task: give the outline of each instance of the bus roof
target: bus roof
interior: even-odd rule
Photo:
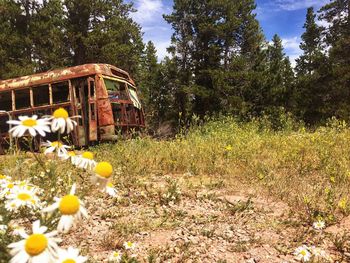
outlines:
[[[108,64],[86,64],[82,65],[60,69],[45,72],[6,80],[0,80],[0,91],[9,89],[13,89],[26,87],[35,86],[46,84],[54,82],[58,82],[70,79],[77,78],[85,76],[97,74],[101,74],[109,76],[113,76],[125,79],[129,81],[134,85],[134,83],[130,76],[127,72],[116,67]]]

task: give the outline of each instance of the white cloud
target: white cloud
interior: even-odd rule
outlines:
[[[294,68],[296,64],[296,60],[302,53],[302,51],[299,46],[301,41],[299,37],[293,37],[289,38],[282,38],[282,43],[286,53],[289,57],[292,65]]]
[[[160,18],[165,10],[165,6],[164,6],[162,1],[160,0],[136,0],[135,3],[135,7],[137,10],[137,12],[131,14],[131,17],[137,22],[141,24],[142,24],[155,21]]]
[[[166,50],[171,44],[171,41],[169,40],[167,41],[157,41],[154,43],[157,50],[158,61],[164,60],[165,56],[169,55]]]
[[[330,1],[328,0],[274,0],[275,2],[274,4],[281,9],[285,10],[290,11],[298,10],[307,8],[312,6],[317,8],[322,6],[328,3]]]

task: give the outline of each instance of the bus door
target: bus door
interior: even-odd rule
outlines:
[[[86,79],[80,79],[74,84],[75,88],[75,96],[77,113],[80,117],[78,121],[78,141],[80,146],[88,145],[92,141],[97,141],[97,114],[95,94],[95,82],[93,78],[90,77]]]
[[[88,81],[88,107],[89,130],[89,141],[97,141],[98,137],[97,132],[98,131],[97,124],[97,111],[96,102],[95,81],[93,78],[89,77],[87,81]]]

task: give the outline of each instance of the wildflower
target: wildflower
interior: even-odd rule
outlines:
[[[12,235],[17,236],[22,236],[22,233],[25,233],[25,228],[20,226],[17,224],[13,224],[9,226],[11,227],[10,228],[12,231]]]
[[[17,187],[15,184],[16,183],[11,182],[7,182],[7,183],[2,184],[0,188],[1,189],[0,194],[0,199],[1,199],[12,193]]]
[[[8,225],[0,225],[0,235],[2,235],[6,233],[8,227],[6,226]]]
[[[74,117],[69,117],[69,115],[67,111],[63,108],[59,108],[55,110],[51,118],[50,119],[52,120],[51,124],[51,128],[53,132],[60,131],[60,133],[64,133],[66,131],[68,132],[66,133],[70,133],[77,124],[74,120],[71,119]]]
[[[311,253],[309,251],[309,247],[308,247],[304,245],[299,247],[295,250],[294,255],[295,255],[297,260],[299,260],[303,262],[307,262],[310,261],[311,257]]]
[[[109,195],[113,197],[115,197],[119,194],[117,194],[117,190],[115,189],[113,184],[110,182],[109,181],[106,185],[105,189],[104,187],[104,192],[105,192]]]
[[[46,118],[40,119],[39,120],[37,115],[33,115],[32,117],[24,116],[19,116],[18,120],[11,120],[6,122],[13,125],[17,125],[15,127],[11,128],[9,132],[12,133],[13,138],[14,137],[22,137],[28,131],[30,135],[34,137],[38,134],[40,134],[43,138],[46,134],[46,132],[49,133],[51,132],[49,125],[50,124],[48,119]]]
[[[6,203],[11,205],[11,207],[15,206],[16,209],[23,207],[27,207],[33,209],[37,208],[40,204],[39,198],[37,197],[35,188],[28,189],[27,187],[17,187],[15,191],[7,195],[6,198],[8,199]]]
[[[48,142],[41,144],[45,147],[47,147],[47,148],[44,152],[44,154],[54,153],[52,152],[56,151],[58,155],[61,155],[67,153],[67,149],[71,148],[69,147],[71,146],[64,145],[62,142],[58,141],[50,142],[52,141],[46,141]]]
[[[55,256],[58,249],[59,249],[57,243],[61,241],[59,238],[55,237],[57,233],[56,231],[44,234],[48,228],[44,226],[40,226],[40,220],[33,222],[32,229],[32,233],[33,234],[29,235],[24,232],[20,234],[23,239],[18,242],[12,243],[8,246],[11,250],[10,253],[12,256],[11,263],[25,263],[29,262],[31,263],[52,262]]]
[[[344,211],[347,209],[347,198],[343,198],[339,201],[338,206],[339,208]]]
[[[119,251],[114,251],[109,257],[108,261],[111,262],[120,262],[122,258],[122,253]]]
[[[313,223],[313,228],[317,230],[321,230],[321,229],[325,228],[325,222],[321,220],[319,220]]]
[[[71,159],[72,163],[74,163],[73,159],[76,157],[76,153],[73,151],[66,151],[68,152],[63,152],[60,154],[58,154],[59,158],[62,160],[66,160]]]
[[[80,168],[88,170],[94,170],[92,169],[96,166],[96,162],[92,159],[94,159],[94,156],[92,152],[87,151],[85,152],[79,156],[77,156],[74,160],[73,164]]]
[[[10,182],[11,181],[11,177],[0,174],[0,185],[6,183]]]
[[[55,203],[48,207],[43,210],[45,212],[51,212],[58,209],[61,215],[58,225],[57,230],[60,232],[66,233],[74,226],[76,222],[82,219],[82,216],[87,217],[87,212],[84,206],[82,201],[75,195],[76,186],[74,183],[69,194],[60,198],[55,198]]]
[[[136,245],[137,244],[130,241],[127,242],[123,242],[125,243],[123,245],[126,250],[133,250],[135,247]]]
[[[233,150],[233,147],[231,145],[227,145],[225,148],[226,151],[228,152]]]
[[[61,263],[83,263],[87,261],[87,257],[81,256],[79,254],[79,249],[75,249],[71,247],[70,247],[66,250],[60,249],[58,253],[58,260],[54,262]]]
[[[320,261],[322,260],[331,261],[331,259],[330,255],[329,255],[322,249],[314,246],[313,245],[310,249],[311,252],[314,257],[314,260]]]
[[[94,169],[94,173],[96,177],[97,178],[95,178],[98,184],[105,188],[107,183],[108,183],[113,173],[113,168],[111,164],[107,162],[98,162]]]

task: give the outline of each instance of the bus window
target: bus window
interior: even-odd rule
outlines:
[[[32,90],[33,90],[34,106],[38,106],[49,105],[50,103],[50,97],[49,86],[47,85],[43,85],[45,86],[33,87]]]
[[[113,80],[108,79],[104,79],[105,85],[107,89],[109,96],[111,99],[128,100],[129,100],[129,98],[126,89],[126,85],[124,82],[120,82]]]
[[[137,95],[136,90],[136,89],[129,85],[128,84],[128,88],[130,95],[130,97],[132,101],[134,106],[139,109],[141,109],[141,104]]]
[[[64,82],[60,83],[56,83],[51,85],[52,87],[52,93],[53,101],[54,105],[56,103],[68,102],[69,100],[69,86],[68,82]]]
[[[15,104],[16,110],[22,109],[29,108],[31,107],[30,98],[30,90],[28,87],[27,89],[17,90],[15,90]]]
[[[0,106],[0,110],[5,111],[12,111],[12,92],[10,91],[6,91],[8,92],[1,92],[0,95],[0,102],[1,100]]]

